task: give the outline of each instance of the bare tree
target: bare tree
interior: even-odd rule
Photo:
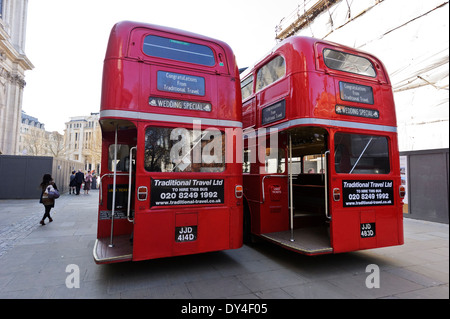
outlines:
[[[46,144],[45,131],[38,129],[31,129],[27,132],[28,133],[23,135],[23,145],[27,155],[36,156],[45,156],[46,154]]]
[[[64,142],[64,136],[59,133],[60,132],[54,131],[50,133],[48,133],[48,140],[47,151],[48,155],[52,156],[56,158],[64,158],[66,153]]]

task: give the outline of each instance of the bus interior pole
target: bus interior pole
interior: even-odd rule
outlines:
[[[293,228],[293,199],[292,170],[292,141],[291,137],[292,133],[290,133],[289,136],[289,193],[290,205],[289,203],[290,209],[290,224],[291,236],[290,240],[291,242],[295,241],[294,237]]]
[[[116,181],[117,171],[116,167],[117,161],[117,142],[118,144],[117,137],[118,131],[118,127],[116,124],[115,133],[114,156],[114,163],[113,168],[114,166],[113,179],[113,192],[112,201],[111,222],[111,227],[110,242],[109,246],[110,248],[114,247],[113,241],[114,221],[115,208],[116,198]]]

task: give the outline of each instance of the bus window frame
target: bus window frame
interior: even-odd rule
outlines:
[[[252,97],[255,92],[254,91],[255,80],[254,79],[254,74],[252,73],[251,72],[248,76],[241,81],[241,86],[242,102],[244,102]],[[242,91],[243,87],[248,87],[246,86],[251,85],[251,87],[250,94],[244,98]],[[243,83],[246,82],[247,80],[248,82],[246,85],[242,86]]]
[[[392,165],[392,149],[391,151],[392,143],[392,138],[388,135],[381,134],[381,132],[366,133],[358,131],[357,132],[353,131],[336,131],[333,135],[333,153],[331,165],[335,174],[341,175],[345,175],[345,174],[357,176],[366,175],[379,176],[392,174],[394,169]],[[387,159],[388,167],[387,166],[388,172],[386,173],[378,173],[374,172],[375,168],[371,168],[372,172],[365,172],[361,173],[355,172],[338,172],[336,169],[336,134],[359,135],[363,135],[368,137],[372,137],[385,138],[387,143],[386,148],[388,155]],[[350,171],[353,165],[350,162]],[[358,154],[357,158],[362,154]],[[350,154],[350,160],[352,157]]]
[[[143,54],[152,58],[159,58],[184,63],[195,64],[204,67],[215,67],[218,62],[216,58],[216,53],[214,49],[209,46],[202,44],[191,42],[178,40],[171,37],[156,35],[152,34],[148,34],[143,37],[143,39],[141,47]],[[211,51],[212,57],[214,63],[212,64],[199,63],[190,61],[186,61],[178,59],[172,58],[167,58],[162,56],[156,55],[152,55],[148,53],[146,53],[144,49],[146,44],[146,39],[150,37],[164,39],[170,41],[168,42],[173,41],[185,43],[192,45],[199,46],[206,48],[207,48]],[[192,51],[188,51],[188,53],[192,52],[193,53],[199,53]]]
[[[226,75],[232,75],[232,71],[230,71],[230,63],[227,58],[226,51],[219,43],[213,43],[207,40],[186,36],[181,36],[174,33],[156,30],[157,29],[141,28],[139,27],[132,30],[129,39],[130,45],[127,46],[127,57],[143,62],[162,64],[177,68],[178,67],[183,68],[186,64],[192,70]],[[150,35],[166,38],[170,37],[170,39],[183,42],[187,42],[187,37],[191,44],[192,43],[209,47],[214,52],[215,65],[211,66],[163,58],[150,56],[143,51],[144,43],[144,39]],[[223,62],[223,66],[219,64]]]
[[[114,160],[114,150],[115,144],[109,144],[107,149],[108,159],[108,167],[107,165],[108,172],[113,173],[114,171],[119,172],[128,172],[129,170],[129,151],[133,146],[129,144],[125,143],[119,143],[117,144],[118,148],[118,156],[119,154],[124,155],[120,152],[122,147],[127,151],[123,154],[126,156],[121,156],[121,158],[117,158],[117,163],[113,164]],[[124,161],[124,162],[122,165],[122,161]]]
[[[270,57],[271,58],[265,60],[256,68],[254,73],[253,94],[255,94],[262,91],[266,89],[285,78],[286,78],[287,72],[287,66],[286,59],[284,55],[280,53],[279,53],[275,55]],[[274,81],[270,82],[270,83],[265,85],[260,88],[258,88],[258,80],[259,82],[258,76],[259,72],[265,67],[267,66],[273,61],[279,57],[283,58],[284,65],[284,71],[283,75],[279,77]]]
[[[193,170],[185,171],[152,171],[147,169],[145,165],[146,159],[146,149],[147,151],[145,140],[147,135],[147,131],[152,128],[168,129],[173,130],[181,128],[187,130],[192,133],[195,130],[187,125],[172,126],[174,125],[162,125],[162,123],[150,123],[144,127],[143,130],[144,147],[142,157],[143,164],[141,169],[147,174],[193,174],[222,174],[226,173],[229,169],[230,165],[226,162],[226,133],[224,128],[210,127],[202,128],[201,132],[203,133],[210,128],[216,129],[221,132],[222,140],[222,164],[224,165],[217,167],[222,169],[219,171],[191,171]],[[190,160],[192,160],[192,155],[193,147],[191,147],[190,152]],[[203,148],[201,148],[200,155],[203,156]],[[170,146],[168,152],[169,157],[170,155]],[[177,140],[172,143],[177,143]],[[189,145],[192,146],[192,143]],[[189,166],[191,166],[192,162],[191,163]]]
[[[368,81],[372,82],[376,82],[379,84],[389,84],[388,77],[384,68],[381,62],[375,57],[371,55],[361,52],[357,52],[353,51],[349,48],[343,47],[338,45],[334,46],[319,41],[314,44],[314,55],[316,70],[328,73],[331,75],[343,77],[349,77],[355,80],[356,79]],[[324,61],[323,52],[324,49],[328,49],[362,57],[369,60],[374,68],[376,75],[375,77],[333,69],[327,66]]]
[[[342,72],[365,76],[372,78],[376,78],[377,77],[377,73],[375,67],[370,59],[367,58],[361,55],[358,55],[339,50],[328,48],[323,48],[322,52],[321,53],[323,61],[327,68]],[[368,62],[372,68],[373,72],[375,73],[373,76],[371,75],[358,72],[354,72],[338,68],[333,67],[327,64],[327,60],[325,57],[325,52],[326,50],[344,54],[345,55],[353,56],[359,58]]]

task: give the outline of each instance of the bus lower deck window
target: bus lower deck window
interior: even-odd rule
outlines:
[[[108,170],[110,171],[125,172],[129,171],[129,151],[130,147],[129,145],[119,144],[117,146],[116,162],[114,164],[114,153],[115,149],[116,149],[114,144],[113,144],[109,146],[108,153]]]
[[[225,142],[224,133],[217,129],[212,129],[201,131],[192,130],[183,128],[148,127],[145,133],[145,156],[144,161],[145,169],[150,172],[223,172],[225,169]]]
[[[345,133],[335,133],[334,146],[335,169],[337,173],[358,174],[388,174],[390,171],[389,159],[388,140],[386,137],[380,136],[365,135]]]

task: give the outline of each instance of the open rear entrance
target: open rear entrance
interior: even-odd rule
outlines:
[[[136,168],[135,164],[137,133],[136,126],[129,121],[113,119],[102,119],[100,123],[102,128],[102,164],[100,178],[99,208],[97,238],[93,252],[95,263],[107,263],[131,260],[133,248],[134,214],[134,190],[136,182]]]
[[[97,239],[94,248],[93,255],[94,253],[94,258],[97,263],[104,263],[119,262],[128,261],[132,259],[132,255],[133,247],[132,242],[129,235],[120,235],[115,237],[114,235],[112,247],[110,238],[101,238]]]
[[[297,127],[283,132],[287,147],[286,165],[288,174],[287,180],[289,219],[289,230],[262,234],[264,238],[293,250],[309,255],[324,254],[333,252],[330,240],[329,229],[329,210],[327,200],[327,190],[328,168],[327,163],[328,133],[325,129],[318,127]]]

